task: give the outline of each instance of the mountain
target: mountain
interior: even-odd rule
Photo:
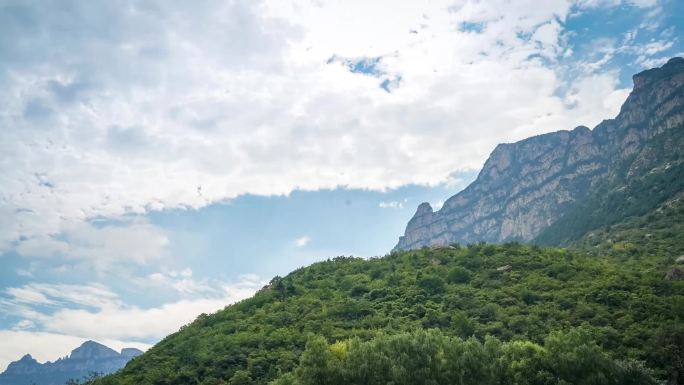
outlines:
[[[88,375],[92,372],[107,374],[114,372],[125,366],[127,362],[144,352],[134,348],[124,348],[120,353],[93,341],[87,341],[77,348],[73,350],[69,356],[61,358],[54,362],[39,363],[28,353],[18,361],[10,363],[5,371],[0,374],[0,385],[61,385],[70,379],[80,379]]]
[[[497,243],[511,241],[536,242],[543,244],[568,245],[593,230],[619,222],[633,215],[643,215],[684,189],[684,139],[684,58],[673,58],[661,67],[642,72],[634,76],[634,88],[615,119],[605,120],[592,130],[582,126],[570,131],[560,131],[533,137],[515,143],[498,145],[487,160],[475,181],[462,191],[448,199],[440,210],[435,213],[428,203],[422,203],[406,227],[405,235],[400,238],[395,250],[417,249],[424,246],[473,243],[481,241]]]

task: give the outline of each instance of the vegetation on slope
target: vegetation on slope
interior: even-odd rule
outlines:
[[[654,210],[684,190],[684,125],[666,131],[652,138],[643,149],[619,163],[607,178],[591,188],[588,198],[578,206],[544,230],[534,242],[544,245],[555,245],[566,246],[575,242],[593,230],[604,228],[620,223],[633,217],[643,216]]]
[[[607,385],[656,384],[648,371],[636,363],[615,361],[590,340],[590,336],[580,330],[574,330],[568,333],[554,333],[547,338],[543,346],[530,342],[517,341],[503,343],[489,336],[483,343],[473,338],[466,340],[449,336],[434,330],[378,337],[368,342],[362,342],[357,338],[328,345],[322,337],[309,341],[296,370],[281,377],[272,385],[320,385],[375,384],[413,385],[428,384],[476,385],[521,384],[595,384]]]
[[[423,329],[440,329],[445,337],[475,338],[482,342],[490,335],[502,341],[524,340],[539,345],[553,332],[579,327],[613,358],[643,360],[661,378],[683,372],[682,364],[684,331],[681,326],[684,315],[684,281],[663,279],[673,263],[672,255],[663,254],[647,256],[632,252],[626,253],[615,251],[598,257],[581,251],[511,244],[498,245],[479,245],[402,252],[370,260],[340,257],[300,269],[283,278],[277,277],[255,296],[212,315],[203,315],[177,333],[166,338],[144,355],[133,360],[119,373],[100,380],[98,384],[265,384],[295,370],[310,336],[321,336],[332,342],[356,338],[365,342],[381,335],[392,335]]]
[[[604,255],[619,253],[630,255],[670,255],[679,256],[684,255],[684,193],[680,193],[645,215],[631,217],[622,222],[589,233],[574,243],[572,246],[595,254]]]

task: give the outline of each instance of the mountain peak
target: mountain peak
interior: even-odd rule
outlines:
[[[20,360],[10,363],[6,369],[6,373],[14,374],[27,373],[42,365],[36,361],[30,354],[25,354]]]
[[[134,348],[123,348],[121,354],[108,347],[93,341],[86,341],[77,348],[73,350],[68,357],[59,359],[53,362],[40,363],[29,354],[24,355],[21,359],[10,363],[5,371],[0,374],[0,385],[5,385],[9,384],[18,385],[40,384],[45,385],[62,385],[69,379],[84,377],[92,372],[107,374],[114,372],[125,366],[128,361],[143,353],[139,350]]]
[[[427,202],[423,202],[418,206],[416,215],[420,215],[429,213],[433,213],[433,209],[429,203]]]
[[[119,353],[110,348],[106,346],[93,341],[86,341],[79,347],[73,350],[70,355],[70,359],[94,359],[109,358],[118,357]]]
[[[668,68],[674,66],[684,66],[684,58],[680,57],[674,57],[670,59],[669,59],[667,63],[662,67],[664,68]]]
[[[136,348],[123,348],[121,351],[121,355],[122,357],[133,358],[143,354],[143,351],[140,350]]]
[[[649,69],[641,72],[633,76],[634,86],[634,91],[637,91],[654,82],[672,76],[678,72],[684,71],[684,58],[680,57],[673,57],[666,62],[662,67]]]

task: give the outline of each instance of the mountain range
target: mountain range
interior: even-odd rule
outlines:
[[[87,341],[72,351],[67,357],[61,358],[53,362],[40,363],[29,354],[24,355],[20,360],[10,363],[5,371],[0,374],[0,385],[62,385],[71,379],[78,380],[92,373],[107,374],[114,372],[122,368],[132,359],[142,354],[141,350],[134,348],[125,348],[118,352],[106,346],[93,341]]]

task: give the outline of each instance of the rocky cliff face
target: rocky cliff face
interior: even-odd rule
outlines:
[[[69,379],[80,379],[92,372],[107,374],[122,368],[131,359],[143,353],[142,351],[132,348],[126,348],[119,353],[101,344],[91,341],[87,341],[79,347],[73,350],[67,358],[61,358],[54,362],[48,362],[40,365],[29,353],[17,361],[10,363],[5,371],[0,374],[0,385],[62,385]]]
[[[533,137],[511,144],[500,144],[492,152],[475,181],[461,192],[448,199],[439,211],[434,212],[428,203],[421,203],[395,248],[399,250],[454,243],[532,241],[544,230],[583,201],[594,186],[617,168],[629,163],[630,172],[645,172],[642,150],[650,139],[669,130],[680,130],[684,122],[684,58],[674,58],[662,67],[645,71],[634,76],[634,88],[615,119],[605,120],[592,130],[582,126],[570,131],[560,131]]]

